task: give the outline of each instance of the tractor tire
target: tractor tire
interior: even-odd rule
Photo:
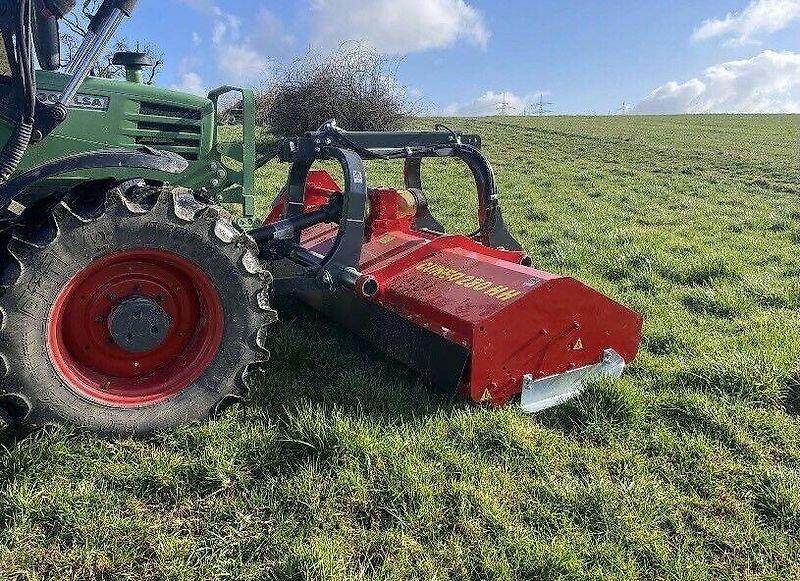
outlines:
[[[271,277],[257,257],[259,251],[253,240],[232,223],[230,215],[222,208],[205,203],[191,191],[132,182],[103,192],[64,199],[33,227],[18,227],[8,242],[0,303],[2,322],[0,334],[0,406],[9,411],[19,425],[37,427],[53,424],[66,424],[113,436],[139,436],[207,420],[229,403],[245,397],[250,368],[269,358],[264,343],[267,326],[278,318],[267,302]]]

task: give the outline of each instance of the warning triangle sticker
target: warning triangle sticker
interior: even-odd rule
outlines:
[[[493,398],[488,388],[484,391],[482,398],[481,397],[481,402],[491,402]]]
[[[579,338],[575,344],[573,348],[574,351],[580,351],[584,349],[584,345],[581,338]]]

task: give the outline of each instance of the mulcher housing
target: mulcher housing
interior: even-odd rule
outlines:
[[[637,315],[572,278],[560,277],[516,263],[508,253],[488,249],[463,236],[443,236],[433,239],[414,231],[395,230],[373,237],[367,244],[360,268],[364,274],[375,278],[380,290],[373,296],[343,291],[330,298],[313,292],[303,295],[309,303],[416,370],[423,377],[447,392],[458,392],[475,401],[503,405],[522,390],[526,375],[538,380],[602,362],[607,350],[612,349],[626,361],[632,361],[638,349],[641,320]],[[332,232],[327,239],[306,239],[310,251],[323,253],[332,241]]]

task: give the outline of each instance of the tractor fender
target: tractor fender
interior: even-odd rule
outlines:
[[[135,150],[102,150],[82,153],[52,161],[21,174],[0,187],[0,207],[2,211],[1,221],[14,220],[24,213],[27,208],[36,201],[31,194],[31,189],[35,184],[54,177],[76,171],[104,168],[132,168],[156,171],[172,174],[180,174],[188,168],[188,161],[174,153],[145,147]]]

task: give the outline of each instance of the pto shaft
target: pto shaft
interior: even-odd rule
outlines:
[[[305,229],[321,224],[332,223],[338,221],[342,208],[342,200],[340,196],[333,198],[329,204],[321,209],[282,220],[266,226],[250,231],[250,236],[261,246],[277,241],[286,241],[294,239],[295,235]]]

